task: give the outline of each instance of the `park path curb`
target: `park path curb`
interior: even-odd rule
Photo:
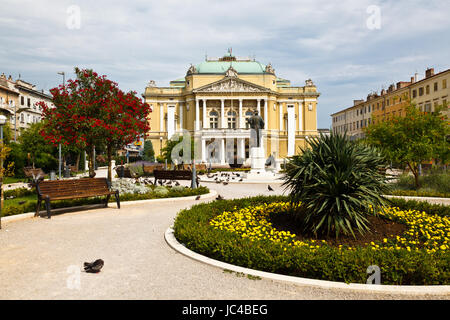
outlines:
[[[155,203],[167,202],[182,201],[188,201],[195,200],[197,196],[189,196],[185,197],[177,197],[157,199],[140,200],[132,201],[127,201],[121,202],[121,206],[125,206],[138,204]],[[2,224],[7,223],[33,218],[36,212],[29,212],[27,213],[19,214],[10,216],[2,217],[1,220]],[[56,212],[60,210],[81,211],[91,209],[104,208],[104,204],[93,204],[89,205],[86,205],[74,207],[74,209],[70,210],[70,208],[62,208],[54,209]],[[213,198],[217,196],[217,192],[214,190],[209,190],[211,191],[207,194],[200,195],[200,200],[204,200]],[[40,212],[46,215],[46,211],[42,211]],[[110,205],[116,205],[113,201]]]
[[[299,285],[308,286],[319,287],[323,289],[335,289],[357,291],[371,293],[403,294],[426,295],[443,295],[450,296],[450,285],[422,286],[408,286],[386,285],[379,285],[359,284],[353,283],[347,284],[339,282],[303,278],[272,273],[241,267],[215,260],[199,254],[187,248],[176,239],[172,227],[169,227],[165,233],[165,239],[169,246],[176,251],[192,259],[209,265],[215,267],[223,269],[267,279],[278,281],[287,282]]]
[[[406,200],[424,201],[429,203],[434,204],[450,205],[450,198],[431,197],[427,197],[407,196],[388,195],[384,195],[384,197],[391,198],[400,198]]]

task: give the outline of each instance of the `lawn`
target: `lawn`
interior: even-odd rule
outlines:
[[[434,171],[434,172],[427,173],[419,177],[420,188],[415,188],[414,178],[412,175],[404,174],[398,177],[398,180],[391,185],[393,189],[392,194],[397,195],[408,196],[443,197],[450,197],[450,172],[446,171],[442,172],[443,171],[438,172]]]

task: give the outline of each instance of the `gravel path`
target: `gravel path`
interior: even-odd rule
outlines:
[[[431,297],[385,294],[372,294],[315,288],[268,280],[253,280],[197,262],[177,253],[168,246],[164,239],[164,233],[171,224],[178,211],[199,202],[197,201],[181,201],[172,203],[124,205],[119,211],[112,203],[108,209],[97,209],[54,216],[51,220],[40,218],[29,219],[5,224],[0,232],[0,299],[422,299]],[[227,199],[260,194],[269,194],[266,184],[244,185],[231,185],[207,184]],[[104,259],[105,265],[101,273],[93,274],[80,272],[83,261],[92,261],[98,258]],[[271,184],[276,193],[281,193],[280,185]],[[448,299],[448,296],[433,296],[433,299],[439,298]]]

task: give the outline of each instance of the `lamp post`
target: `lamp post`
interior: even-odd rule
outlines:
[[[61,180],[61,161],[62,163],[61,158],[62,158],[61,155],[61,143],[59,143],[59,180]],[[65,86],[65,72],[58,72],[56,73],[63,76],[63,86]]]
[[[1,228],[1,219],[3,203],[3,194],[2,189],[3,179],[3,158],[0,158],[0,169],[2,172],[0,172],[0,202],[1,200],[0,207],[0,230]],[[3,147],[3,127],[5,124],[7,119],[4,115],[0,114],[0,145],[2,149]]]

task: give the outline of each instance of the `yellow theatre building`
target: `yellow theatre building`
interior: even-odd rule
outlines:
[[[320,94],[311,79],[305,81],[305,86],[292,86],[289,80],[279,78],[271,64],[265,65],[253,59],[235,57],[230,51],[221,58],[208,58],[196,65],[191,65],[184,77],[170,82],[169,87],[157,87],[154,81],[150,81],[143,95],[145,102],[152,107],[149,138],[152,142],[156,154],[160,154],[167,141],[175,134],[183,134],[187,132],[196,140],[196,161],[206,163],[222,164],[231,163],[236,157],[245,161],[249,158],[250,132],[247,120],[256,110],[265,122],[262,132],[262,139],[266,157],[272,156],[279,161],[287,156],[291,156],[299,152],[299,147],[305,145],[305,140],[310,136],[318,135],[317,124],[317,100]]]

